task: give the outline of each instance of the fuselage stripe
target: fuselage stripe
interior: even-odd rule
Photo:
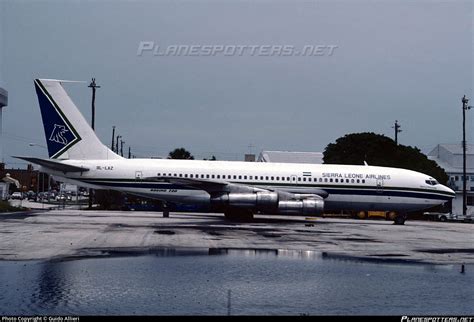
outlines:
[[[428,191],[420,191],[417,189],[384,187],[383,189],[374,186],[354,187],[339,187],[335,188],[322,185],[305,185],[277,186],[269,184],[264,184],[260,183],[253,186],[265,186],[271,188],[291,189],[297,187],[307,187],[322,189],[329,193],[331,195],[352,195],[381,196],[406,197],[432,199],[449,200],[453,197],[452,196],[443,192],[430,190]],[[82,179],[83,182],[92,184],[118,188],[122,187],[125,188],[162,189],[196,190],[202,190],[197,188],[181,185],[162,182],[150,181],[119,179],[114,180],[106,179]]]

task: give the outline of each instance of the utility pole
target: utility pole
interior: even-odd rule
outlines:
[[[398,133],[402,132],[403,131],[399,128],[402,126],[398,124],[398,120],[396,120],[394,126],[391,127],[395,129],[395,142],[397,146],[398,144]]]
[[[130,160],[131,156],[131,148],[129,145],[128,152],[128,157]]]
[[[114,144],[115,130],[115,126],[113,126],[112,136],[112,140],[111,149],[114,153],[115,152],[114,149]]]
[[[123,146],[125,142],[124,140],[123,142],[121,138],[121,148],[120,153],[123,158]]]
[[[119,143],[119,138],[123,137],[121,135],[117,135],[116,138],[116,147],[115,151],[118,155],[119,152],[118,143],[119,145],[118,141]]]
[[[469,99],[467,99],[465,95],[464,95],[462,99],[463,109],[463,139],[462,143],[463,151],[463,179],[462,177],[463,185],[463,215],[466,220],[467,208],[467,204],[466,185],[466,145],[465,124],[465,114],[466,110],[470,109],[472,107],[467,105],[469,101]]]
[[[95,96],[96,88],[100,88],[100,86],[96,85],[95,78],[92,78],[92,81],[88,87],[91,88],[92,88],[92,117],[91,126],[94,131],[95,129]]]
[[[95,78],[92,78],[92,81],[88,87],[91,88],[92,88],[92,105],[91,103],[92,109],[92,115],[91,126],[94,132],[95,130],[95,98],[96,88],[100,88],[101,87],[97,85],[95,81]],[[94,189],[89,188],[89,198],[88,202],[89,208],[92,208],[93,200]]]

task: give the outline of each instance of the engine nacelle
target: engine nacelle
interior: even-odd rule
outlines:
[[[278,194],[274,192],[257,192],[255,193],[233,193],[223,194],[219,196],[211,197],[211,203],[218,205],[222,205],[234,207],[267,209],[268,208],[278,208]]]
[[[279,201],[278,206],[278,214],[303,215],[319,215],[323,213],[324,209],[324,200],[320,199],[305,199],[301,200],[289,200]]]

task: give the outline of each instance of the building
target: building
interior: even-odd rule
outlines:
[[[301,152],[279,151],[262,151],[258,157],[257,162],[263,162],[286,163],[300,163],[319,164],[323,164],[323,153],[319,152]]]
[[[428,154],[428,158],[436,162],[440,167],[444,169],[448,176],[448,186],[456,192],[456,196],[452,202],[452,214],[462,214],[463,167],[463,152],[462,143],[457,144],[439,144]],[[467,201],[467,215],[474,215],[474,145],[467,144],[466,147],[466,179]]]
[[[245,162],[255,162],[255,154],[245,154],[244,159]]]

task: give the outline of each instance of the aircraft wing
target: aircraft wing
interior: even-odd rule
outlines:
[[[87,168],[66,164],[59,161],[55,161],[50,159],[44,159],[31,157],[27,157],[13,156],[15,158],[24,160],[41,166],[52,170],[59,171],[64,173],[71,172],[82,172],[89,171],[89,169]]]
[[[301,196],[308,195],[308,196],[312,195],[316,195],[325,199],[329,196],[329,193],[323,189],[316,188],[300,187],[272,187],[268,190],[275,191],[281,191],[293,194],[297,194]]]
[[[148,177],[143,179],[149,180],[169,182],[170,183],[199,189],[204,190],[210,193],[215,192],[227,191],[229,189],[225,189],[228,187],[229,183],[224,181],[208,180],[203,179],[183,178],[172,177],[164,176],[158,177]]]
[[[203,190],[211,194],[216,193],[224,193],[226,192],[239,193],[269,191],[281,193],[286,195],[291,198],[291,195],[297,196],[302,199],[315,197],[318,198],[327,198],[329,194],[323,189],[299,187],[280,187],[266,186],[258,187],[241,183],[233,183],[223,180],[215,180],[187,178],[181,178],[162,176],[160,177],[154,177],[144,178],[147,180],[163,181],[171,183],[195,188]]]

